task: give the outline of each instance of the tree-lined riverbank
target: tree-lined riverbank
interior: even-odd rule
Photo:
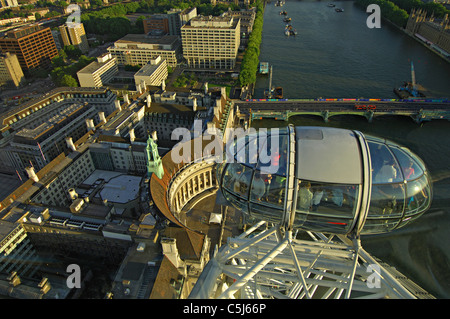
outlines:
[[[256,5],[257,10],[252,32],[249,38],[248,44],[242,61],[241,66],[239,78],[239,84],[243,86],[254,83],[256,80],[256,74],[258,69],[259,63],[260,47],[261,43],[263,26],[264,10],[264,2],[261,0],[257,0]]]

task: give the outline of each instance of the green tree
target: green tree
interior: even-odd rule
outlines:
[[[68,55],[66,56],[72,59],[76,60],[82,55],[82,51],[77,47],[73,45],[69,45],[64,47],[64,52]]]
[[[248,44],[241,64],[241,68],[239,76],[239,85],[244,86],[256,82],[256,75],[258,68],[259,62],[260,46],[262,38],[264,8],[263,4],[261,0],[257,0],[256,4],[257,10],[256,16],[252,32],[249,38]]]
[[[63,57],[59,55],[55,57],[51,60],[51,63],[54,68],[55,67],[62,67],[66,65],[64,57]]]
[[[64,75],[63,75],[58,84],[60,85],[58,86],[76,87],[78,87],[78,83],[76,79],[70,75],[66,74]]]

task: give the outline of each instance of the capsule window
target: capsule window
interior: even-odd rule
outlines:
[[[248,199],[248,195],[250,184],[252,178],[253,172],[252,168],[246,166],[238,163],[230,163],[227,167],[223,179],[223,185],[225,189],[234,194],[244,199]]]
[[[419,177],[424,173],[422,169],[417,163],[415,160],[414,160],[403,151],[401,149],[394,147],[391,148],[391,149],[398,160],[400,165],[402,169],[403,177],[406,181],[409,181],[415,179]]]
[[[359,185],[354,185],[319,183],[299,180],[297,198],[295,219],[294,226],[307,229],[308,228],[318,231],[323,231],[344,233],[350,229],[356,216],[356,209],[359,192]]]
[[[393,155],[389,150],[388,146],[378,143],[368,142],[372,164],[372,179],[374,184],[385,183],[391,183],[400,182],[404,179],[398,163],[396,159]]]
[[[405,185],[402,183],[394,183],[390,184],[374,185],[372,186],[371,199],[368,215],[368,219],[402,218],[405,206]]]
[[[252,184],[252,188],[250,194],[250,200],[253,202],[271,206],[284,206],[286,183],[286,177],[284,176],[272,174],[266,174],[259,171],[255,171],[254,178]]]
[[[406,216],[410,216],[415,214],[418,212],[422,212],[430,206],[431,202],[431,194],[430,187],[428,182],[427,175],[423,175],[423,176],[417,179],[418,180],[411,181],[407,183],[407,191],[406,206],[407,204]]]

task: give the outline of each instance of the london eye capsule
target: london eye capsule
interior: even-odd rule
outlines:
[[[357,131],[333,128],[315,127],[289,127],[256,132],[235,139],[226,149],[226,159],[217,167],[217,177],[222,194],[231,205],[254,218],[274,223],[287,228],[341,234],[373,234],[391,231],[403,226],[420,216],[430,207],[432,195],[432,185],[425,165],[421,159],[406,148],[392,142],[363,134]]]

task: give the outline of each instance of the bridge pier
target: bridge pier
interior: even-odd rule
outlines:
[[[322,116],[326,124],[327,123],[329,122],[329,111],[327,110],[322,112]]]
[[[367,119],[369,123],[372,123],[373,119],[374,111],[370,110],[364,113],[366,114],[364,115]]]

